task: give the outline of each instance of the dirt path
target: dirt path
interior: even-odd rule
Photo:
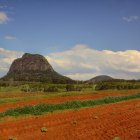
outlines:
[[[19,101],[15,103],[1,104],[0,105],[0,112],[2,112],[10,108],[14,108],[21,107],[27,105],[35,105],[41,103],[58,103],[70,101],[79,100],[84,100],[97,99],[109,96],[119,96],[131,94],[140,92],[140,90],[132,90],[128,91],[128,92],[124,94],[120,91],[121,92],[115,92],[111,93],[103,92],[95,94],[85,95],[87,94],[83,95],[71,96],[57,97],[53,98],[35,99],[24,101]]]
[[[40,116],[29,118],[21,118],[18,120],[13,119],[9,120],[5,120],[4,122],[0,122],[0,140],[8,140],[9,137],[12,136],[17,138],[17,140],[48,140],[46,139],[53,140],[108,140],[112,140],[116,137],[120,137],[121,139],[122,140],[140,140],[140,100],[134,100],[120,103],[101,106],[99,106],[92,108],[86,108],[78,110],[62,112],[58,113],[53,113],[48,115]],[[47,132],[41,132],[40,130],[43,126],[47,128]]]

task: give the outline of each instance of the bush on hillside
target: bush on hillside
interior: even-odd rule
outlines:
[[[82,87],[80,86],[75,86],[71,84],[67,84],[69,85],[66,85],[66,91],[81,91],[82,89]]]
[[[52,85],[53,86],[49,86],[44,88],[44,92],[58,92],[59,91],[57,87]]]
[[[131,82],[133,81],[129,82],[123,81],[125,82],[121,81],[123,82],[100,82],[96,84],[95,90],[102,90],[115,89],[119,90],[128,89],[140,89],[140,82]]]

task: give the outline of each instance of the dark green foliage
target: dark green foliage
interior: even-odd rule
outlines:
[[[66,91],[74,91],[74,85],[70,84],[66,85]]]
[[[12,78],[13,82],[19,81],[17,82],[39,82],[46,83],[61,84],[59,83],[64,84],[75,83],[75,81],[70,79],[70,78],[63,76],[54,71],[52,72],[53,71],[47,72],[38,72],[30,71],[27,73],[12,73],[8,74],[1,79],[1,80],[10,82],[10,78],[11,80]]]
[[[82,90],[82,86],[75,86],[75,91],[81,91]]]
[[[52,86],[54,85],[44,88],[44,92],[58,92],[59,91],[57,87],[58,86]]]
[[[56,104],[40,104],[33,106],[26,106],[22,108],[10,109],[5,112],[0,113],[0,117],[11,116],[17,116],[30,114],[33,115],[41,115],[42,113],[51,112],[58,110],[74,109],[83,107],[87,107],[99,105],[114,103],[122,101],[124,101],[132,99],[136,99],[140,98],[140,93],[136,93],[138,94],[127,95],[129,96],[124,96],[108,97],[101,99],[93,100],[77,101],[68,102]]]
[[[66,91],[81,91],[82,90],[82,86],[78,85],[69,84],[67,85],[66,86]]]
[[[45,83],[47,84],[43,83],[29,83],[31,84],[22,85],[21,91],[26,92],[55,92],[62,91],[60,92],[65,91],[81,91],[83,87],[84,88],[89,88],[89,86],[86,87],[85,85],[81,85],[67,84],[69,85],[63,84],[49,84]]]
[[[100,82],[96,84],[95,90],[102,90],[115,89],[119,90],[128,89],[140,89],[140,82],[136,81],[107,81],[105,82]]]
[[[22,85],[21,91],[26,92],[43,92],[44,90],[45,85],[40,83],[29,83],[31,84]]]
[[[1,82],[0,83],[0,87],[5,87],[9,86],[9,83]]]

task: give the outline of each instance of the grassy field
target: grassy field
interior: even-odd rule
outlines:
[[[49,93],[50,92],[46,93],[20,93],[22,92],[18,93],[7,93],[9,92],[5,93],[0,93],[0,104],[7,103],[15,103],[19,101],[25,101],[35,99],[50,98],[57,97],[72,96],[74,95],[75,96],[89,94],[87,95],[91,94],[95,94],[98,92],[92,92],[88,91],[90,92],[86,92],[80,91],[82,92],[65,92]]]
[[[57,88],[59,92],[63,92],[66,91],[66,86],[69,85],[69,84],[55,84],[39,83],[29,83],[29,84],[13,85],[1,86],[0,84],[0,92],[19,92],[23,91],[24,88],[24,90],[28,89],[28,90],[32,89],[34,93],[35,92],[42,90],[40,89],[45,89],[49,87],[55,87]],[[97,85],[93,84],[89,85],[90,84],[70,84],[72,86],[76,87],[80,87],[82,91],[91,91],[95,90],[95,86]]]
[[[127,94],[129,92],[127,91],[132,91],[130,90],[113,90],[97,91],[93,90],[95,91],[83,91],[77,92],[79,91],[75,92],[77,91],[65,92],[60,92],[48,93],[50,92],[44,93],[39,93],[41,92],[35,93],[26,93],[19,91],[21,92],[0,92],[0,104],[11,103],[15,103],[21,101],[26,101],[34,99],[39,99],[59,97],[72,96],[87,95],[91,95],[101,93],[105,94],[108,93],[106,94],[111,93],[119,93],[123,95]]]

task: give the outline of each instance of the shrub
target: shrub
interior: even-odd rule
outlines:
[[[104,82],[100,82],[96,84],[95,90],[100,90],[115,89],[119,90],[128,89],[140,89],[140,82],[130,81],[106,81]]]
[[[23,85],[21,89],[21,91],[26,92],[30,91],[29,90],[29,85]]]
[[[76,86],[75,89],[75,91],[81,91],[82,89],[82,87],[80,86]]]
[[[44,88],[44,92],[58,92],[58,88],[57,87],[52,85],[53,86],[50,86],[46,88]]]
[[[75,119],[73,122],[72,120],[72,125],[77,125],[77,121]]]
[[[66,85],[66,91],[81,91],[82,89],[82,87],[78,85],[79,86],[75,86],[71,84],[67,84],[69,85]]]
[[[74,85],[70,84],[66,85],[66,91],[74,91]]]
[[[18,140],[14,137],[10,137],[9,140]]]
[[[121,140],[120,137],[114,137],[113,140]]]
[[[42,127],[41,130],[41,132],[47,132],[47,128],[46,127]]]

